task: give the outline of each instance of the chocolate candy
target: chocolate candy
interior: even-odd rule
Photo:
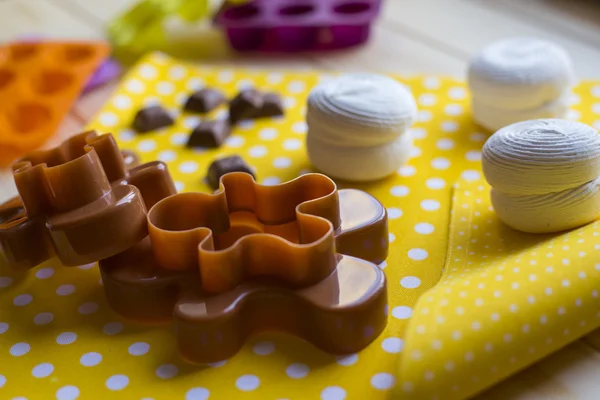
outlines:
[[[169,113],[169,112],[159,105],[155,105],[140,110],[136,115],[133,122],[133,128],[140,133],[144,133],[166,127],[174,124],[174,119]]]
[[[203,113],[207,113],[213,110],[225,102],[226,98],[222,93],[216,90],[212,89],[201,89],[190,96],[185,104],[184,109],[188,111]]]
[[[263,104],[261,108],[258,113],[257,117],[261,118],[283,116],[284,114],[284,108],[282,100],[278,93],[265,93],[263,96]]]
[[[262,93],[254,89],[248,89],[240,92],[230,103],[230,110],[229,114],[231,123],[235,123],[242,120],[280,116],[284,116],[284,107],[280,96],[276,93]]]
[[[240,156],[235,155],[229,157],[218,159],[212,162],[208,169],[207,178],[208,184],[214,189],[218,189],[219,187],[220,178],[224,175],[231,172],[245,172],[250,174],[255,177],[254,173],[252,172],[250,168]]]
[[[261,93],[254,89],[247,89],[240,92],[235,98],[230,101],[229,119],[233,123],[243,120],[256,118],[263,106],[264,101]]]
[[[194,129],[189,137],[187,144],[188,147],[204,147],[215,148],[220,146],[230,133],[230,126],[227,120],[215,120],[213,121],[203,121]]]

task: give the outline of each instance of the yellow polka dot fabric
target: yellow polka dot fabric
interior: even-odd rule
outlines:
[[[412,90],[419,104],[418,120],[411,130],[415,143],[410,162],[387,180],[353,186],[371,192],[388,208],[391,254],[382,266],[389,281],[389,319],[386,331],[361,353],[337,357],[323,352],[303,341],[285,334],[267,333],[252,337],[240,353],[226,361],[207,366],[188,365],[177,356],[172,325],[149,326],[123,320],[108,307],[95,264],[66,269],[53,260],[23,275],[0,273],[0,399],[76,399],[317,399],[458,398],[476,392],[600,324],[592,310],[600,272],[595,270],[595,224],[555,238],[539,237],[524,239],[503,227],[489,209],[486,186],[481,185],[480,149],[488,134],[471,122],[468,94],[463,82],[439,77],[396,77]],[[89,127],[114,134],[122,148],[135,149],[145,161],[160,159],[167,163],[179,190],[210,192],[203,179],[210,162],[220,156],[239,154],[255,169],[259,183],[277,184],[311,170],[304,147],[306,98],[312,87],[330,76],[313,72],[275,72],[190,66],[156,53],[148,55],[129,74]],[[202,87],[215,87],[231,97],[246,86],[279,92],[285,99],[286,117],[239,123],[220,150],[193,150],[185,148],[186,138],[201,118],[227,118],[226,107],[205,116],[183,113],[182,106],[190,92]],[[143,105],[160,103],[178,115],[176,125],[158,132],[137,135],[130,127],[134,115]],[[600,102],[599,85],[584,83],[575,92],[571,117],[590,123],[600,119]],[[462,187],[454,193],[452,186],[460,178]]]
[[[405,338],[406,344],[399,371],[402,381],[397,390],[407,397],[414,393],[417,398],[465,398],[477,389],[498,381],[576,339],[600,325],[600,246],[598,242],[600,224],[596,222],[564,234],[538,235],[517,232],[499,222],[489,203],[489,186],[476,182],[461,181],[454,193],[450,237],[445,270],[440,282],[420,299],[415,307]]]

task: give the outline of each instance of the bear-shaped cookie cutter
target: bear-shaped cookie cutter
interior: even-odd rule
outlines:
[[[98,135],[94,132],[84,132],[70,138],[57,147],[49,150],[34,152],[12,164],[13,175],[19,195],[0,206],[0,267],[7,267],[13,270],[24,270],[34,267],[56,255],[65,266],[75,266],[92,262],[113,256],[133,246],[147,235],[146,213],[148,209],[161,199],[176,193],[174,183],[164,163],[154,162],[138,165],[139,160],[131,152],[121,152],[111,134]]]
[[[284,184],[269,186],[258,185],[250,174],[235,172],[222,176],[219,190],[214,194],[182,193],[160,200],[148,213],[149,236],[134,247],[99,263],[106,295],[112,309],[128,319],[150,322],[174,320],[179,351],[184,358],[195,363],[209,363],[229,358],[239,351],[250,334],[266,330],[284,331],[298,336],[331,353],[346,354],[360,350],[373,341],[384,329],[387,319],[387,299],[385,275],[377,265],[388,256],[387,210],[373,197],[359,190],[338,190],[332,179],[320,174],[306,174]]]

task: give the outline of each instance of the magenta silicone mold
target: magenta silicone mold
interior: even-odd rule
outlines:
[[[216,22],[225,29],[231,46],[239,51],[288,52],[308,50],[330,50],[351,47],[365,42],[369,37],[371,24],[380,12],[381,0],[256,0],[243,5],[226,7],[217,15]]]

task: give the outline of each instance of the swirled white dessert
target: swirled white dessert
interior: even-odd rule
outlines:
[[[494,208],[500,219],[513,228],[526,232],[541,233],[560,231],[577,227],[593,221],[600,215],[600,136],[596,130],[585,124],[568,120],[554,119],[540,119],[520,122],[504,127],[492,135],[484,145],[482,155],[482,165],[485,178],[492,187],[491,197]]]
[[[566,99],[574,82],[574,74],[571,60],[567,52],[557,45],[551,42],[534,38],[520,37],[500,40],[489,45],[476,54],[471,60],[468,73],[468,82],[472,93],[473,117],[481,125],[490,130],[495,130],[515,122],[529,119],[553,117],[564,117],[568,110]]]
[[[412,142],[407,130],[414,121],[417,109],[413,95],[400,83],[390,78],[372,74],[347,74],[315,87],[308,98],[307,119],[308,128],[307,139],[308,154],[311,162],[317,169],[332,177],[350,181],[370,181],[383,178],[393,173],[408,160]]]

